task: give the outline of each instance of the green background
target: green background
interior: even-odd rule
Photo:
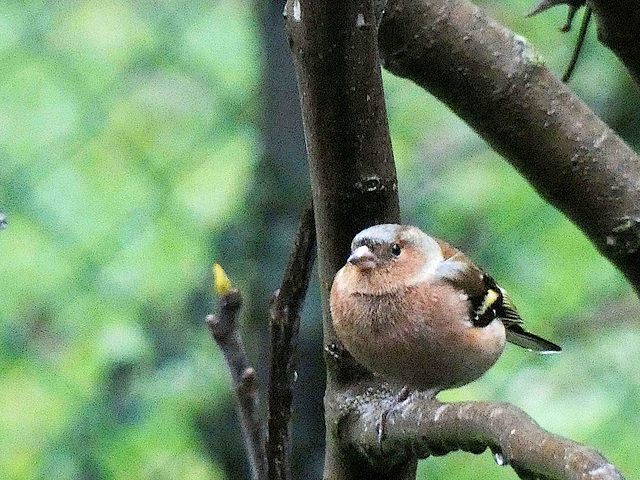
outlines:
[[[308,184],[297,109],[281,110],[266,79],[268,62],[290,68],[286,49],[274,50],[265,38],[284,39],[279,19],[263,29],[266,9],[233,0],[193,1],[66,1],[0,2],[0,209],[6,213],[10,227],[0,233],[0,479],[195,479],[244,478],[246,470],[227,372],[202,320],[215,309],[210,265],[219,261],[247,298],[244,333],[264,386],[266,303],[279,284],[287,249]],[[564,346],[561,355],[537,356],[512,346],[480,381],[442,395],[441,399],[507,401],[524,409],[546,429],[599,449],[630,478],[640,467],[637,433],[640,429],[640,332],[637,327],[638,301],[623,278],[560,213],[545,203],[518,174],[442,104],[412,84],[384,73],[388,112],[398,172],[403,219],[461,247],[508,290],[531,330]],[[597,43],[593,24],[571,86],[579,96],[632,145],[638,146],[640,113],[637,90],[613,54]],[[296,401],[314,406],[294,411],[297,478],[318,476],[322,461],[320,320],[316,285],[311,289],[301,331]],[[558,32],[567,12],[563,6],[531,19],[523,17],[534,5],[521,1],[481,3],[490,14],[533,43],[549,67],[561,75],[571,55],[578,25],[568,35]],[[511,469],[497,467],[490,455],[456,454],[420,462],[420,479],[517,478]],[[295,102],[297,91],[288,78],[282,97]]]

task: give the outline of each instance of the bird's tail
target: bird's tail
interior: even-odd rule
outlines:
[[[518,324],[507,325],[506,332],[506,340],[512,343],[528,350],[544,354],[555,353],[561,351],[561,347],[536,335],[533,334],[526,331]]]

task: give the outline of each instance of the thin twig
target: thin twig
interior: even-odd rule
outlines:
[[[257,412],[258,400],[258,392],[256,374],[255,370],[250,366],[237,327],[237,315],[242,303],[242,296],[237,289],[230,288],[225,292],[220,294],[217,315],[208,315],[206,321],[213,338],[222,352],[230,372],[236,395],[239,416],[245,444],[249,458],[252,472],[252,479],[257,480],[266,480],[266,456],[264,448],[264,426]]]
[[[578,60],[585,39],[588,26],[592,15],[592,11],[591,7],[587,6],[585,12],[579,33],[577,43],[572,56],[571,60],[567,69],[565,73],[562,78],[562,82],[567,83],[569,80],[574,70]]]
[[[295,338],[299,329],[300,313],[306,293],[313,264],[315,249],[315,228],[312,201],[308,200],[303,211],[281,287],[274,295],[270,310],[271,344],[271,359],[270,370],[268,436],[267,444],[268,478],[282,480],[291,479],[290,462],[291,445],[289,435],[289,425],[291,413],[292,393],[292,384],[294,373],[293,355],[295,350]]]

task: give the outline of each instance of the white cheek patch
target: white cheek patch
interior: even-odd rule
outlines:
[[[457,260],[453,260],[453,256],[445,261],[440,261],[437,269],[438,277],[443,278],[455,278],[459,276],[464,276],[464,275],[468,268],[468,265],[464,263]]]
[[[430,242],[425,242],[424,247],[424,253],[427,260],[420,272],[416,275],[411,283],[411,285],[433,280],[436,276],[440,276],[439,273],[440,269],[444,262],[444,258],[440,248],[436,242],[429,238]]]

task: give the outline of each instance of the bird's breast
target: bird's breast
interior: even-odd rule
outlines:
[[[380,375],[424,389],[461,385],[477,378],[497,360],[504,346],[504,328],[499,321],[481,329],[472,326],[469,317],[469,303],[461,300],[459,291],[447,283],[410,286],[382,296],[358,292],[337,283],[331,291],[331,312],[336,333],[347,349],[359,362]]]

